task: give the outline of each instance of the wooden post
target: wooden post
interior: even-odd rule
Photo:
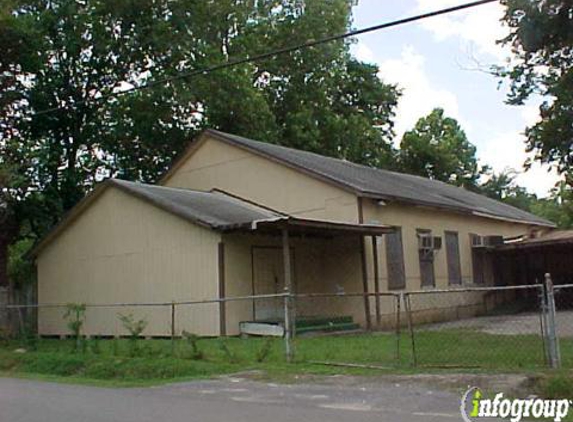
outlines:
[[[284,299],[284,307],[285,349],[287,362],[292,362],[293,357],[292,342],[291,344],[293,327],[292,325],[291,304],[292,284],[291,263],[289,239],[288,229],[283,228],[282,233],[283,260],[284,270],[284,281],[285,285],[284,290],[287,295]]]
[[[376,236],[371,236],[372,244],[373,261],[374,275],[374,288],[376,296],[375,297],[375,307],[376,319],[377,327],[380,328],[381,324],[381,310],[380,301],[379,270],[379,262],[378,255],[377,240]]]
[[[367,261],[365,250],[364,241],[363,235],[359,237],[360,243],[361,262],[362,274],[362,280],[364,296],[364,305],[366,328],[367,330],[371,330],[370,300],[369,296],[367,295],[369,291],[368,286]]]
[[[396,348],[397,346],[396,354],[396,358],[398,365],[400,362],[401,355],[400,352],[401,327],[401,304],[403,300],[403,294],[401,291],[398,296],[395,296],[396,304]]]
[[[219,299],[222,299],[219,303],[220,334],[220,336],[226,336],[226,303],[224,300],[226,296],[225,275],[225,246],[223,242],[220,242],[218,246],[218,263],[219,295]]]

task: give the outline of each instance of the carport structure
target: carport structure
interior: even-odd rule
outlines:
[[[550,273],[555,285],[573,283],[573,230],[555,230],[537,237],[508,241],[504,244],[496,247],[492,255],[495,277],[498,284],[505,284],[520,285],[541,283],[546,273]]]

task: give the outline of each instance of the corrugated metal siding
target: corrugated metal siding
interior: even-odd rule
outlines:
[[[38,256],[39,303],[69,303],[166,302],[217,297],[217,243],[220,237],[217,233],[194,225],[120,191],[111,187],[65,231]],[[171,326],[169,308],[100,309],[88,311],[85,332],[92,335],[112,335],[124,333],[117,321],[117,313],[130,313],[150,320],[144,335],[169,335]],[[204,335],[218,334],[218,305],[206,305],[201,307],[177,309],[177,331],[185,330]],[[67,330],[59,312],[43,310],[40,314],[39,328],[41,334],[66,334]]]

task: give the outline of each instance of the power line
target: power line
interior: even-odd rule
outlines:
[[[376,25],[323,38],[316,40],[311,40],[301,44],[286,47],[257,55],[244,57],[226,62],[160,79],[122,91],[111,92],[90,100],[83,100],[75,102],[72,106],[82,105],[91,102],[100,102],[109,98],[116,97],[134,92],[153,88],[156,86],[209,73],[239,65],[260,61],[283,54],[363,34],[402,25],[413,22],[425,19],[455,12],[499,1],[500,0],[480,0],[472,2],[417,15]],[[59,106],[38,111],[32,114],[34,116],[52,113],[58,111],[67,109],[69,107]]]

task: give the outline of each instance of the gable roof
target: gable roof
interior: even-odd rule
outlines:
[[[375,224],[358,224],[297,218],[264,207],[220,191],[214,191],[208,192],[138,183],[115,179],[108,179],[76,205],[60,222],[31,252],[31,256],[36,256],[53,240],[62,232],[108,188],[113,187],[142,200],[165,211],[195,224],[211,229],[221,231],[244,230],[274,230],[281,227],[288,227],[293,230],[301,231],[359,233],[377,235],[393,231],[392,227]]]
[[[361,196],[439,208],[484,217],[551,227],[555,227],[555,223],[504,203],[450,184],[418,176],[374,168],[309,152],[257,141],[210,129],[203,133],[216,139],[252,152],[343,188]]]

